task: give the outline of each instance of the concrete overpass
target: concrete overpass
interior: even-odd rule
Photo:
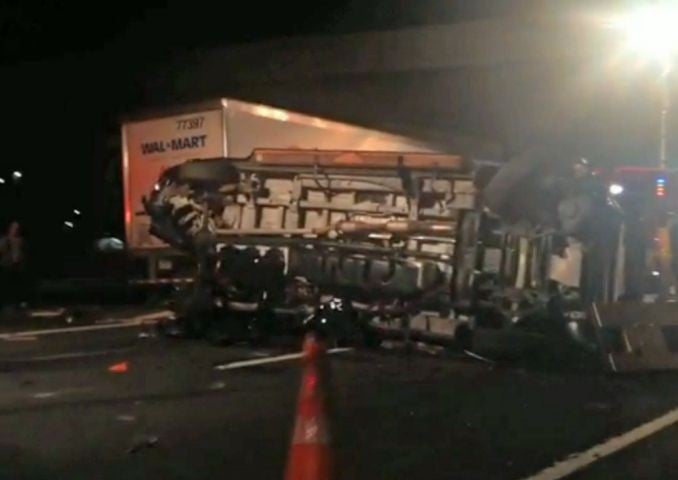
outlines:
[[[491,158],[502,158],[533,142],[550,142],[601,160],[640,161],[654,154],[658,128],[658,98],[655,73],[649,68],[636,68],[635,60],[622,57],[611,32],[601,27],[599,19],[570,16],[543,16],[539,18],[500,18],[449,25],[419,27],[393,31],[280,39],[236,47],[197,52],[179,57],[150,74],[144,96],[149,103],[164,105],[168,100],[184,102],[218,96],[231,96],[414,135],[453,150]]]
[[[118,136],[117,116],[145,108],[225,96],[245,99],[419,137],[453,151],[488,158],[504,158],[530,144],[548,142],[589,156],[593,161],[635,163],[655,159],[658,141],[659,105],[658,72],[621,55],[612,32],[601,27],[599,18],[552,14],[536,16],[502,17],[445,25],[415,27],[392,31],[286,38],[226,48],[198,49],[188,52],[166,51],[159,62],[158,57],[146,59],[143,49],[134,55],[120,46],[104,52],[94,52],[0,70],[4,87],[0,95],[5,112],[5,129],[10,135],[8,158],[22,158],[29,143],[36,152],[70,151],[75,156],[118,158],[118,153],[102,151],[107,136]],[[68,118],[68,125],[40,129],[41,143],[34,142],[36,112],[45,111],[49,119]],[[40,167],[58,173],[60,165],[55,162]],[[672,122],[671,137],[678,133],[677,122]],[[93,132],[74,139],[83,128]],[[16,92],[36,92],[28,98]]]

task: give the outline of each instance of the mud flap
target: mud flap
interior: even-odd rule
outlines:
[[[606,366],[613,372],[628,372],[678,369],[678,303],[656,303],[620,302],[608,304],[593,304],[591,313],[597,332],[597,336]]]

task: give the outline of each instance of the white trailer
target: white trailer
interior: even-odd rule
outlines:
[[[172,269],[171,249],[149,233],[150,220],[144,211],[141,198],[150,193],[161,173],[166,169],[191,159],[222,157],[247,157],[256,148],[289,148],[399,152],[440,152],[434,146],[406,137],[253,103],[224,98],[213,101],[154,112],[129,118],[122,125],[122,138],[125,230],[127,247],[135,255],[149,258],[149,279],[155,282],[160,268],[169,277]]]

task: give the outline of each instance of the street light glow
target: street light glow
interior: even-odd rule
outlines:
[[[14,171],[12,174],[12,176],[14,180],[18,180],[22,178],[23,176],[22,172],[18,171]]]
[[[611,27],[619,30],[624,34],[627,48],[631,51],[649,60],[657,61],[666,68],[670,67],[671,61],[678,51],[678,4],[674,1],[666,1],[640,7],[610,22]]]
[[[0,184],[4,184],[6,183],[4,178],[0,177]]]
[[[625,188],[621,185],[616,183],[614,183],[609,186],[609,193],[614,196],[616,196],[622,194]]]
[[[620,32],[624,38],[625,49],[639,58],[652,63],[657,63],[661,70],[661,100],[659,114],[660,124],[658,165],[662,169],[666,168],[667,162],[668,128],[668,119],[671,106],[671,92],[669,80],[678,51],[678,0],[659,0],[651,3],[647,2],[642,6],[607,21],[605,25]],[[661,192],[657,196],[664,196],[663,187]]]

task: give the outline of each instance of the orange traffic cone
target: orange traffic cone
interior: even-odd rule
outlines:
[[[324,345],[318,342],[313,335],[309,333],[304,343],[304,360],[306,364],[300,391],[297,408],[297,413],[287,465],[285,480],[329,480],[331,476],[332,465],[329,444],[329,434],[325,408],[325,400],[319,377],[320,369],[318,365],[325,353]]]

